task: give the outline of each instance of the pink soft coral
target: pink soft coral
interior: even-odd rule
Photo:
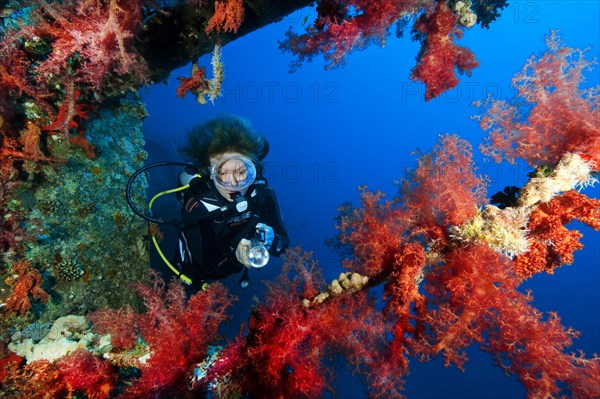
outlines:
[[[455,135],[440,136],[440,141],[436,144],[431,152],[422,156],[419,160],[418,166],[402,188],[405,194],[405,205],[411,218],[417,219],[418,225],[428,231],[428,236],[433,239],[440,239],[436,226],[445,228],[449,225],[458,225],[473,217],[478,207],[486,202],[486,178],[476,174],[476,168],[472,158],[471,144]]]
[[[577,152],[593,162],[596,166],[600,165],[600,120],[598,87],[583,88],[584,72],[591,69],[594,62],[585,59],[583,50],[565,47],[557,33],[553,31],[546,40],[548,50],[540,56],[531,56],[522,71],[513,78],[513,86],[518,90],[518,97],[514,101],[494,100],[489,104],[486,114],[481,117],[480,126],[490,134],[486,144],[482,146],[482,152],[492,156],[498,163],[503,157],[511,162],[520,157],[533,166],[547,165],[554,167],[566,152]]]
[[[89,0],[82,2],[69,1],[61,3],[42,3],[40,9],[41,17],[31,32],[51,44],[52,50],[48,57],[35,68],[36,77],[41,84],[47,84],[47,76],[64,77],[69,74],[77,84],[85,86],[98,91],[107,78],[114,75],[128,75],[143,80],[146,72],[145,65],[132,46],[136,34],[141,27],[142,17],[141,2],[134,0],[112,0],[108,1]]]

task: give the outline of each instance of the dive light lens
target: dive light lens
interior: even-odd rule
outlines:
[[[268,249],[263,245],[259,243],[252,246],[249,251],[248,258],[250,265],[255,268],[261,268],[265,266],[269,262],[270,256]]]

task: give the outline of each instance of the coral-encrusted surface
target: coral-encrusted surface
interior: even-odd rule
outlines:
[[[89,310],[108,306],[120,308],[133,301],[129,283],[146,280],[148,259],[147,225],[134,215],[125,202],[124,187],[131,174],[142,165],[146,155],[143,149],[142,121],[145,116],[145,107],[134,95],[113,107],[107,107],[88,125],[87,134],[99,157],[89,158],[79,147],[65,147],[63,143],[51,143],[54,155],[62,158],[69,154],[67,163],[59,166],[41,165],[20,188],[18,194],[32,211],[26,232],[36,238],[27,244],[26,256],[52,285],[47,284],[50,298],[42,319],[50,322],[59,316],[73,313],[84,314]],[[137,199],[142,200],[142,192],[137,192]]]

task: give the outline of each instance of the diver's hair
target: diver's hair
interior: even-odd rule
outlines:
[[[237,152],[242,154],[252,160],[260,173],[262,170],[262,165],[260,161],[265,158],[269,151],[269,144],[266,138],[255,130],[247,120],[241,117],[232,115],[218,117],[199,125],[194,126],[188,133],[188,145],[179,149],[188,158],[200,167],[206,167],[210,166],[210,158],[215,155],[221,154],[227,152]]]

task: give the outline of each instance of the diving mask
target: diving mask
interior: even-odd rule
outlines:
[[[216,186],[224,191],[237,192],[242,191],[248,188],[255,180],[257,172],[254,163],[249,159],[242,156],[236,155],[222,158],[211,166],[211,177]]]

